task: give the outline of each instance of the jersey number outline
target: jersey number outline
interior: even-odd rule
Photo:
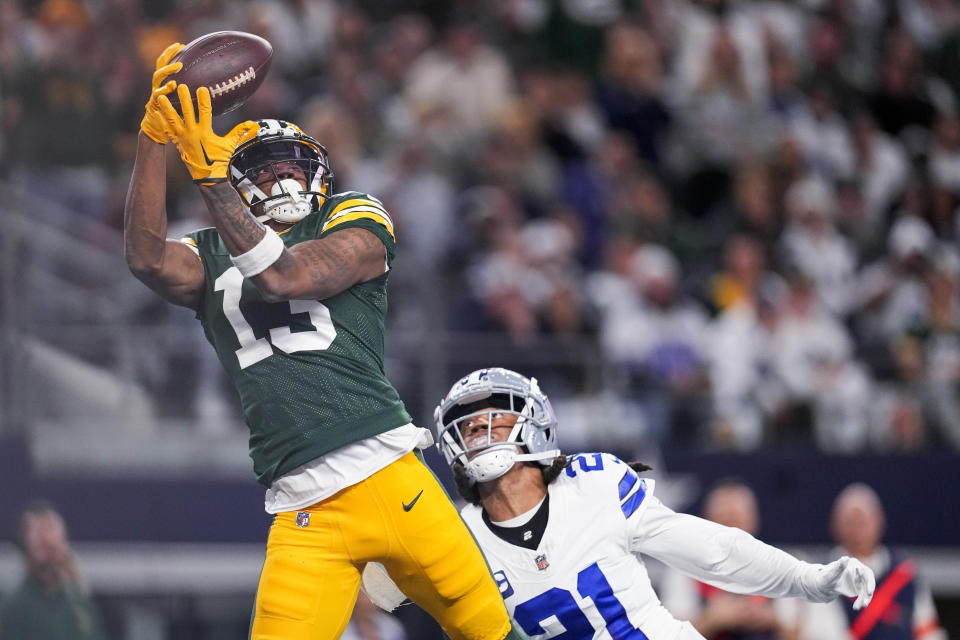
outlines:
[[[236,267],[230,267],[214,281],[214,291],[223,291],[223,312],[235,334],[241,347],[235,351],[241,370],[273,355],[272,345],[287,353],[312,350],[327,350],[335,339],[337,334],[331,318],[329,308],[317,300],[288,300],[291,315],[303,313],[307,313],[314,330],[293,332],[289,325],[269,329],[268,337],[256,338],[252,327],[243,315],[240,307],[241,289],[244,278]]]
[[[578,454],[573,457],[570,463],[565,469],[566,475],[572,478],[575,477],[577,472],[574,467],[574,463],[578,463],[582,472],[586,473],[592,471],[598,470],[602,471],[604,469],[603,462],[603,454],[598,452],[591,454]],[[588,455],[593,459],[592,464],[587,458]]]
[[[588,640],[594,638],[596,629],[581,609],[570,591],[554,587],[515,607],[513,618],[529,637],[547,632],[540,624],[553,616],[566,630],[559,635],[553,636],[553,640]],[[590,599],[604,620],[606,629],[613,640],[649,640],[647,636],[630,622],[623,606],[617,598],[597,563],[593,564],[579,572],[577,579],[577,591],[581,597]]]

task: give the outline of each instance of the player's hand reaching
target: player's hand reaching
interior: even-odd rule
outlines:
[[[826,602],[840,596],[856,597],[853,608],[860,609],[870,603],[876,586],[874,572],[857,559],[846,556],[826,565],[808,565],[806,574],[803,579],[807,599],[817,602]]]
[[[161,144],[166,144],[168,140],[163,116],[160,112],[157,97],[172,92],[176,85],[176,81],[170,80],[165,82],[166,78],[182,69],[182,62],[169,62],[186,45],[179,43],[173,43],[166,48],[157,59],[152,81],[151,96],[145,106],[145,113],[141,123],[141,130],[151,139]]]
[[[166,131],[176,144],[182,158],[196,183],[207,185],[225,181],[230,158],[238,145],[253,136],[260,127],[254,122],[248,121],[240,123],[224,136],[220,136],[212,130],[212,110],[209,90],[205,86],[197,89],[198,118],[195,114],[188,86],[181,84],[177,88],[182,111],[182,118],[165,95],[158,95],[157,102],[165,122]]]

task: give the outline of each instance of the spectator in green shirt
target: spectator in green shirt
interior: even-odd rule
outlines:
[[[37,502],[27,507],[20,518],[17,543],[23,552],[26,572],[21,584],[0,602],[0,640],[100,640],[104,637],[98,611],[82,583],[78,568],[70,548],[65,524],[59,513],[50,504]]]

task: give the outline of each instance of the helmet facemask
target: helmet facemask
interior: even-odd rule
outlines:
[[[257,137],[239,146],[232,156],[229,169],[231,183],[251,210],[261,222],[273,219],[286,224],[297,222],[319,207],[332,190],[332,176],[325,148],[312,138],[304,134],[294,125],[268,127],[263,124],[278,121],[262,121]],[[259,185],[271,184],[270,193],[265,192]],[[295,179],[291,175],[302,178],[306,188]]]
[[[462,465],[469,478],[475,482],[486,482],[502,476],[519,461],[536,461],[548,467],[560,452],[555,445],[557,421],[547,398],[539,389],[535,379],[527,379],[504,368],[476,371],[455,386],[434,413],[438,434],[437,445],[450,465]],[[507,413],[518,417],[505,441],[492,442],[493,413]],[[463,437],[462,428],[466,422],[486,415],[486,437],[475,441],[476,436]]]

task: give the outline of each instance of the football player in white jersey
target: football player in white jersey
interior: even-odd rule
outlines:
[[[557,417],[536,381],[504,368],[480,369],[457,381],[435,411],[438,448],[452,467],[461,494],[471,503],[461,513],[483,550],[517,630],[529,637],[573,640],[702,640],[702,636],[687,622],[676,621],[658,600],[640,555],[651,556],[702,581],[731,592],[756,594],[774,598],[800,596],[817,603],[843,596],[856,597],[855,608],[861,608],[871,600],[876,582],[872,571],[856,559],[845,557],[826,565],[806,563],[743,532],[669,509],[654,496],[654,481],[637,476],[643,465],[627,464],[607,453],[586,453],[563,457],[556,445]]]

